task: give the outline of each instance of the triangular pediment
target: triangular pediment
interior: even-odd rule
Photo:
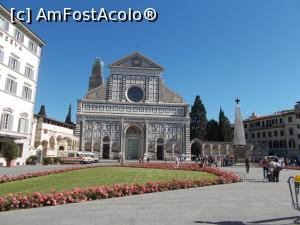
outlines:
[[[115,68],[113,67],[122,68],[122,67],[129,68],[127,67],[133,68],[137,68],[154,69],[162,71],[164,70],[163,67],[153,61],[147,57],[137,52],[134,52],[134,53],[123,58],[109,65],[110,68]]]

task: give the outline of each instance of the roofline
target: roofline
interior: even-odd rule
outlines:
[[[27,32],[24,32],[35,41],[41,47],[46,45],[46,43],[38,36],[34,33],[31,29],[24,25],[25,24],[19,21],[19,20],[15,18],[15,23],[14,25],[18,27],[20,29]],[[0,3],[0,12],[4,13],[6,17],[6,20],[8,16],[9,18],[9,22],[11,22],[10,19],[11,15],[10,11],[6,8]]]
[[[132,53],[123,57],[120,59],[108,65],[109,68],[124,68],[121,66],[116,66],[112,64],[122,63],[120,62],[122,62],[131,56],[136,54],[142,57],[147,61],[153,63],[151,64],[155,64],[158,68],[148,68],[142,67],[142,68],[142,69],[146,69],[159,70],[163,72],[164,70],[164,68],[162,66],[155,62],[151,59],[144,55],[136,51]],[[140,69],[141,67],[133,67],[134,66],[130,67],[127,68],[129,68]]]
[[[246,122],[255,121],[265,119],[276,117],[281,117],[287,115],[292,114],[296,111],[292,110],[288,110],[283,112],[281,111],[282,114],[272,115],[259,116],[254,118],[249,118],[242,121]]]
[[[67,125],[72,126],[75,128],[76,127],[75,123],[74,125],[61,121],[51,118],[36,114],[34,114],[34,117],[39,118],[47,119],[52,121]]]

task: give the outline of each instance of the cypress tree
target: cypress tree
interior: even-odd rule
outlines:
[[[207,121],[206,114],[206,110],[201,100],[199,95],[197,95],[195,99],[194,104],[192,107],[190,115],[191,121],[190,129],[191,139],[197,138],[201,140],[204,140],[206,136],[206,125]]]
[[[233,141],[232,140],[232,134],[233,136],[232,130],[229,119],[226,117],[224,112],[220,107],[219,118],[219,135],[220,141],[227,142]]]
[[[41,105],[40,110],[38,114],[39,115],[45,117],[46,117],[45,105]]]
[[[206,127],[206,140],[209,141],[218,141],[220,140],[219,135],[219,125],[217,121],[213,119],[209,121],[208,120]]]

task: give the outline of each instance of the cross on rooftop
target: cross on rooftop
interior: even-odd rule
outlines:
[[[236,98],[235,102],[238,104],[239,104],[240,100],[239,98]]]

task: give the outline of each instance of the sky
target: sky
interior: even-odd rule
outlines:
[[[295,103],[300,100],[300,0],[208,0],[164,1],[157,0],[90,1],[44,1],[32,0],[20,1],[2,0],[1,2],[7,9],[14,8],[20,11],[30,7],[35,15],[41,7],[47,10],[61,10],[67,7],[76,10],[87,10],[104,8],[108,10],[127,10],[131,8],[135,10],[143,10],[150,7],[155,9],[158,14],[158,19],[154,22],[131,22],[121,23],[103,22],[99,23],[93,22],[39,22],[35,21],[27,26],[46,42],[41,60],[35,109],[37,113],[43,103],[46,107],[47,117],[64,120],[67,114],[69,104],[72,104],[72,115],[74,122],[76,118],[77,99],[83,99],[87,92],[88,81],[95,58],[100,57],[104,62],[104,73],[107,78],[109,74],[108,65],[127,55],[137,51],[148,57],[165,68],[163,75],[166,85],[183,97],[188,104],[193,105],[196,94],[200,96],[206,108],[208,119],[217,119],[220,107],[224,110],[230,121],[234,123],[234,116],[235,98],[240,98],[242,117],[247,118],[253,111],[260,115],[265,115],[281,110],[293,108]]]

